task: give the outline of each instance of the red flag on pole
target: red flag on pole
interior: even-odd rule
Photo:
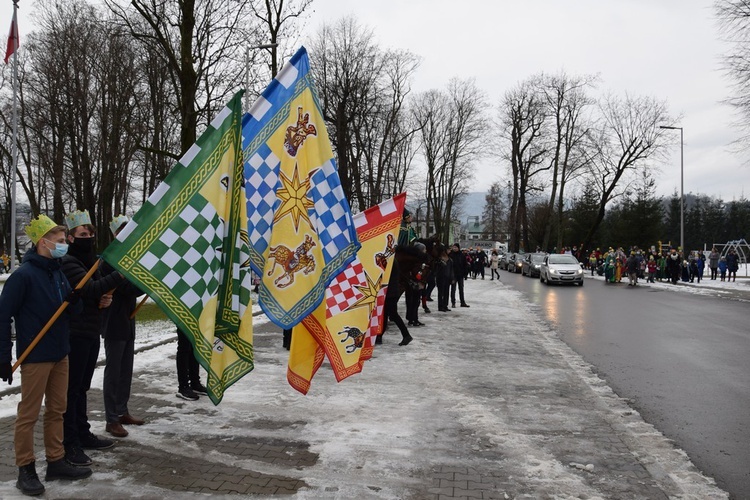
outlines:
[[[10,58],[15,52],[19,45],[19,36],[18,31],[16,9],[14,4],[14,11],[7,44],[7,48],[5,57],[4,62],[7,64]]]

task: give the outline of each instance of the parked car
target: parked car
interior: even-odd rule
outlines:
[[[503,269],[507,270],[508,263],[508,259],[511,254],[507,252],[504,252],[500,257],[498,261],[498,269]]]
[[[522,263],[524,254],[518,253],[514,253],[508,258],[507,271],[514,273],[520,273],[522,269]]]
[[[540,280],[548,285],[555,283],[569,283],[583,286],[584,274],[583,268],[579,262],[573,255],[567,254],[551,254],[545,257],[540,267]]]
[[[539,252],[532,253],[526,254],[522,261],[522,265],[521,269],[522,275],[533,277],[540,277],[540,266],[544,261],[547,254]]]

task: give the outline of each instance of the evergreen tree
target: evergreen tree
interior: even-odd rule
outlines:
[[[679,245],[680,241],[681,214],[680,211],[680,197],[675,189],[669,200],[661,241],[665,244],[669,243],[674,246]]]
[[[565,241],[582,242],[593,225],[597,217],[599,201],[597,193],[592,183],[585,183],[583,193],[578,197],[574,198],[572,205],[568,213],[568,224],[566,224]],[[601,226],[591,239],[589,248],[583,250],[590,251],[603,245],[601,237],[602,231]]]
[[[705,196],[699,196],[694,197],[694,202],[690,209],[686,211],[685,218],[685,251],[699,250],[703,248],[703,231],[704,223],[703,221]]]
[[[642,177],[637,187],[634,200],[628,205],[629,213],[625,214],[624,218],[629,224],[631,232],[629,245],[636,245],[640,248],[646,249],[657,244],[663,233],[663,200],[655,194],[656,185],[655,181],[647,171]]]
[[[493,241],[499,241],[501,237],[504,233],[503,229],[505,216],[505,205],[503,201],[505,196],[499,182],[496,182],[491,185],[489,190],[485,196],[485,205],[482,216],[482,221],[484,225],[486,238],[487,237]]]

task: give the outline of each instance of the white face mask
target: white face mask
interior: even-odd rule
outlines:
[[[56,243],[46,239],[43,239],[47,242],[54,245],[54,248],[50,249],[50,253],[52,258],[60,258],[67,254],[68,248],[68,244],[64,243]]]

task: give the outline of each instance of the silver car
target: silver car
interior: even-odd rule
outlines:
[[[573,255],[567,254],[551,254],[546,256],[540,268],[540,280],[548,285],[555,283],[573,283],[583,287],[584,272],[579,262]]]

